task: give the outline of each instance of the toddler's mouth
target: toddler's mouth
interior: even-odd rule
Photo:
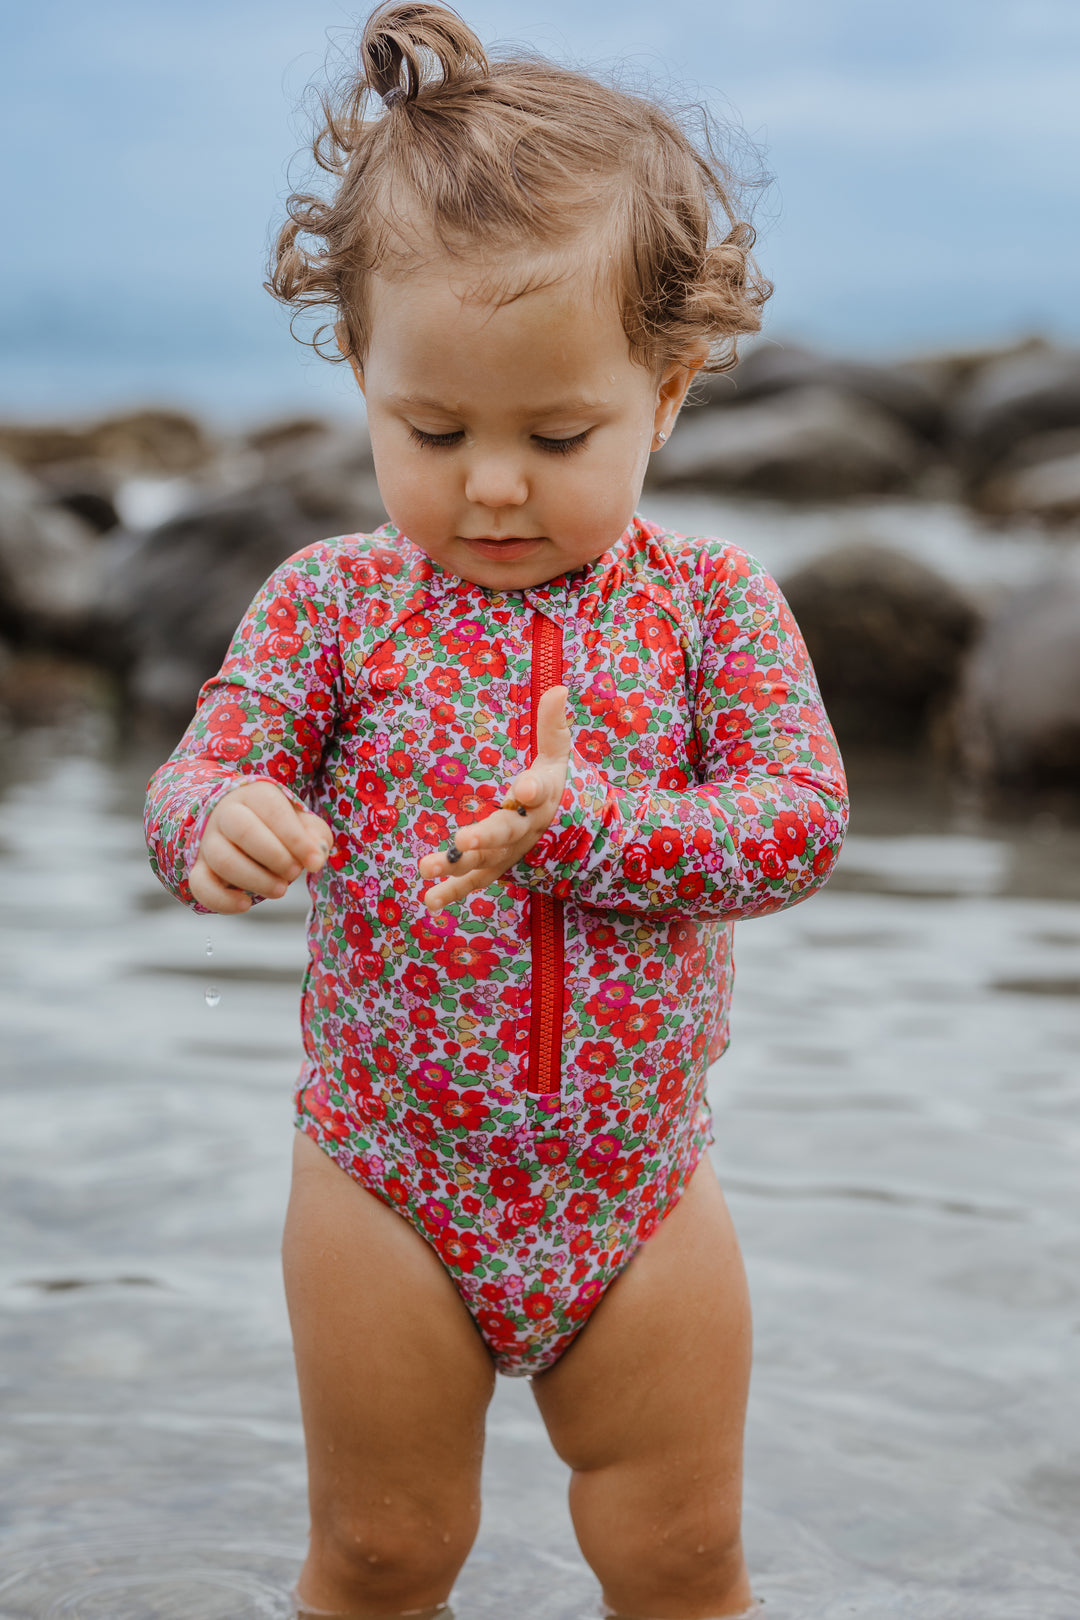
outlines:
[[[544,537],[524,537],[510,536],[500,539],[489,537],[467,537],[461,536],[461,540],[481,556],[495,558],[510,559],[526,555],[543,542]]]

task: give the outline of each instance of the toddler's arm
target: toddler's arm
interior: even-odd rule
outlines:
[[[151,866],[169,891],[198,910],[237,911],[249,908],[251,895],[280,895],[301,869],[318,870],[333,839],[327,824],[307,811],[300,793],[317,767],[337,710],[338,654],[336,605],[328,576],[333,554],[317,545],[284,563],[259,592],[236,632],[222,670],[201,690],[196,714],[176,749],[149,783],[145,821]]]
[[[572,754],[560,811],[518,868],[528,886],[607,909],[707,918],[764,914],[804,898],[826,880],[838,853],[848,815],[844,775],[803,639],[774,580],[753,560],[727,549],[703,555],[704,649],[694,698],[698,786],[685,789],[632,791],[621,788],[576,752]]]

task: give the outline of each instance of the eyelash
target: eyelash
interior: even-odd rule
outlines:
[[[588,439],[591,430],[586,430],[579,434],[563,440],[548,439],[538,436],[533,436],[533,442],[547,453],[558,455],[567,455],[582,447]],[[410,426],[410,436],[413,442],[423,447],[437,449],[453,449],[463,438],[461,431],[440,435],[431,434]]]

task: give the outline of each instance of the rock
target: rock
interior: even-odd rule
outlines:
[[[54,504],[72,513],[98,534],[104,534],[117,527],[120,521],[116,507],[117,481],[99,465],[91,461],[78,461],[73,463],[61,462],[41,466],[38,470],[38,479]]]
[[[1013,787],[1042,786],[1080,790],[1080,582],[1060,580],[1017,593],[988,625],[972,655],[956,706],[955,733],[963,762],[977,781]]]
[[[655,487],[688,485],[786,500],[827,500],[909,490],[927,462],[925,447],[898,422],[875,407],[832,388],[807,386],[732,409],[691,412],[680,418],[670,443],[651,460],[650,483]]]
[[[945,416],[941,394],[916,372],[907,369],[820,355],[796,345],[765,342],[753,347],[731,372],[704,379],[695,385],[694,394],[703,395],[703,403],[736,406],[798,389],[823,388],[861,400],[900,422],[913,434],[936,443],[944,434]]]
[[[126,474],[184,474],[208,463],[213,449],[200,424],[187,414],[171,410],[148,409],[111,416],[86,426],[8,424],[0,426],[0,452],[33,473],[54,463],[94,462],[105,463]]]
[[[999,474],[1005,458],[1014,456],[1021,443],[1036,436],[1064,430],[1080,430],[1080,352],[1039,347],[1027,349],[980,369],[956,406],[952,426],[958,456],[970,485],[976,493],[991,478]]]
[[[313,440],[331,434],[334,430],[332,424],[325,418],[302,416],[272,421],[252,430],[245,435],[243,442],[245,446],[263,455],[273,455],[281,451],[309,448]]]
[[[303,515],[313,523],[321,537],[352,532],[369,532],[387,521],[376,481],[370,443],[365,426],[348,427],[300,437],[288,445],[277,447],[265,457],[266,476],[286,491]]]
[[[12,464],[0,461],[0,630],[16,643],[83,651],[93,635],[93,623],[99,600],[102,560],[94,531],[74,516],[51,505],[47,491]]]
[[[1033,435],[1021,441],[977,491],[977,505],[989,515],[1007,518],[1029,516],[1052,525],[1072,522],[1080,518],[1080,427]]]
[[[200,685],[217,671],[237,625],[260,586],[281,561],[331,531],[307,516],[285,486],[280,483],[255,486],[199,504],[140,537],[124,536],[113,543],[114,561],[110,586],[116,629],[125,653],[129,691],[139,712],[165,723],[181,725],[190,717]]]
[[[823,696],[841,745],[910,746],[925,739],[936,714],[949,703],[959,682],[964,656],[979,627],[979,615],[971,603],[946,579],[900,552],[868,543],[841,546],[817,558],[783,581],[785,594],[801,628],[817,672]]]

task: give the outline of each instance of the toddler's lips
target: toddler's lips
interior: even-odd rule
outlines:
[[[480,555],[484,557],[507,560],[527,555],[541,543],[544,537],[509,537],[497,539],[489,537],[460,537],[462,541]]]

